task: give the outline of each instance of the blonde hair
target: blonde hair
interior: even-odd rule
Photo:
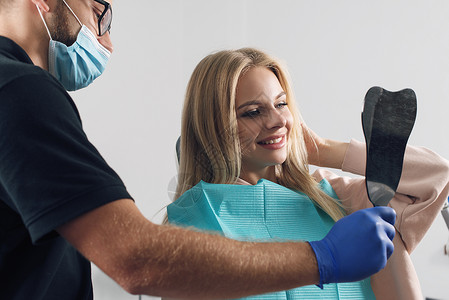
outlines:
[[[202,180],[206,182],[220,184],[234,184],[240,174],[241,166],[241,147],[238,135],[237,120],[235,109],[235,100],[237,84],[240,77],[250,68],[258,66],[266,67],[276,75],[287,96],[287,103],[293,117],[293,125],[289,133],[287,157],[286,161],[280,165],[275,166],[278,183],[286,187],[303,192],[308,196],[335,221],[344,216],[341,206],[337,201],[323,192],[309,172],[307,154],[301,127],[302,119],[296,107],[287,72],[277,60],[258,50],[250,48],[245,48],[237,50],[228,50],[217,52],[206,57],[198,64],[193,73],[188,84],[182,116],[179,176],[175,199],[179,198],[182,194]]]

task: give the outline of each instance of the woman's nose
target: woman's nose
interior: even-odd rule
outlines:
[[[265,125],[266,128],[269,129],[281,127],[284,127],[286,124],[287,120],[283,114],[277,110],[276,109],[272,109],[268,115],[266,116]]]

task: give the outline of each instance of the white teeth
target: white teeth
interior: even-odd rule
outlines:
[[[282,137],[278,138],[273,140],[263,141],[259,143],[264,144],[268,145],[266,144],[272,144],[279,143],[282,139]]]

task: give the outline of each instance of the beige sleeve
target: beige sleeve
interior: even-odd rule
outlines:
[[[389,204],[397,212],[397,218],[395,226],[401,237],[408,252],[411,253],[423,237],[440,211],[449,194],[449,162],[432,151],[422,147],[407,146],[405,154],[402,175],[395,196]],[[318,181],[325,177],[332,186],[345,207],[348,213],[365,208],[372,207],[366,192],[364,177],[354,178],[338,176],[327,170],[317,170],[313,175]],[[342,170],[351,173],[364,176],[365,172],[366,151],[365,144],[355,140],[351,140],[342,165]]]

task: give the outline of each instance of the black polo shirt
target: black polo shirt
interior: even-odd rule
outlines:
[[[79,114],[71,98],[60,83],[48,72],[34,65],[24,50],[11,40],[0,36],[0,299],[92,299],[92,291],[90,263],[58,234],[55,229],[76,217],[107,203],[124,198],[131,198],[118,175],[107,164],[95,148],[88,140],[83,130]]]

